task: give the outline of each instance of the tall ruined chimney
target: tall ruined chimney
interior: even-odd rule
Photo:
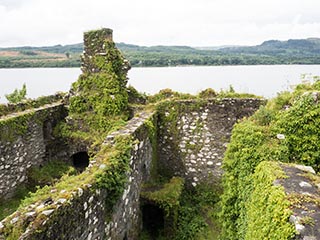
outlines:
[[[82,62],[81,67],[82,72],[85,73],[93,73],[98,72],[101,70],[99,66],[92,60],[97,56],[106,56],[107,54],[107,48],[106,43],[113,43],[113,33],[112,29],[106,28],[102,28],[102,29],[90,31],[84,33],[84,51],[81,57]]]

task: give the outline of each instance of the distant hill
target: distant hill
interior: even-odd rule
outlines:
[[[83,49],[83,43],[77,43],[79,44],[63,45],[59,45],[40,47],[33,47],[27,46],[19,47],[1,48],[0,47],[0,51],[40,51],[52,53],[60,53],[65,54],[66,52],[75,53],[82,53]]]
[[[262,43],[261,45],[245,47],[232,47],[224,48],[220,49],[220,51],[228,53],[254,54],[264,54],[269,55],[273,54],[282,55],[300,55],[307,56],[311,55],[311,56],[320,54],[320,38],[309,38],[307,39],[291,39],[287,41],[270,40]]]
[[[233,48],[238,47],[242,47],[244,46],[234,45],[223,45],[221,46],[210,46],[198,47],[194,47],[195,49],[202,50],[218,50],[226,48]]]
[[[132,66],[166,66],[189,65],[246,65],[269,64],[320,64],[320,38],[310,38],[306,39],[291,39],[287,41],[270,40],[256,46],[197,47],[181,46],[153,46],[149,47],[123,43],[117,43],[117,46],[130,61]],[[80,67],[80,55],[83,50],[83,43],[78,44],[49,46],[43,47],[28,47],[0,48],[0,68],[29,67]]]

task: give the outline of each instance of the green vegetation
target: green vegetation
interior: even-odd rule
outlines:
[[[213,98],[218,96],[216,95],[218,95],[214,89],[210,88],[209,88],[207,89],[206,89],[202,91],[198,94],[199,98]]]
[[[255,239],[250,237],[248,221],[249,209],[246,203],[252,201],[255,193],[253,190],[259,186],[253,185],[253,175],[261,161],[275,161],[301,163],[319,169],[320,160],[319,155],[319,151],[320,131],[318,127],[319,123],[320,108],[318,103],[319,99],[320,85],[319,79],[315,79],[314,84],[302,84],[296,87],[293,93],[285,92],[280,94],[274,99],[269,101],[266,106],[262,106],[258,112],[251,117],[235,125],[233,130],[230,144],[228,146],[223,163],[223,167],[225,171],[223,179],[224,192],[222,196],[221,205],[221,215],[223,228],[222,239],[245,239],[246,235],[250,239]],[[286,210],[279,205],[276,211],[282,211],[286,217]],[[283,225],[279,223],[278,228],[287,228]],[[255,189],[258,191],[262,192],[262,189]]]
[[[178,215],[178,220],[176,233],[174,237],[175,240],[215,240],[219,238],[220,230],[220,225],[217,214],[218,210],[217,204],[219,200],[219,196],[221,193],[221,189],[217,186],[212,185],[210,184],[202,183],[191,189],[184,189],[181,196],[180,207]]]
[[[30,184],[44,186],[31,193],[20,203],[15,199],[6,207],[0,208],[5,215],[11,212],[10,208],[19,206],[19,220],[13,225],[8,224],[1,230],[7,239],[17,239],[26,229],[29,223],[25,216],[30,204],[38,203],[33,222],[34,236],[46,230],[44,215],[39,214],[44,210],[57,207],[57,205],[39,207],[47,198],[55,202],[62,199],[66,201],[80,197],[84,191],[105,190],[106,222],[110,219],[115,204],[123,192],[126,184],[132,147],[139,145],[139,141],[133,141],[131,136],[117,136],[112,144],[100,145],[108,133],[125,124],[131,114],[129,107],[129,102],[136,104],[147,102],[150,108],[158,110],[158,115],[153,119],[148,119],[143,126],[149,130],[149,136],[154,152],[151,169],[151,181],[144,186],[141,196],[146,203],[156,206],[164,212],[164,231],[160,230],[157,239],[195,240],[214,239],[244,239],[248,240],[259,239],[291,239],[295,233],[294,227],[287,221],[291,214],[290,207],[297,205],[303,196],[286,196],[282,187],[274,185],[274,181],[286,177],[281,168],[281,162],[299,162],[319,169],[320,159],[319,152],[320,130],[316,126],[320,125],[320,80],[316,79],[314,84],[299,85],[293,93],[284,92],[261,108],[255,115],[236,124],[223,163],[225,173],[223,179],[223,194],[220,186],[202,183],[191,189],[184,185],[184,179],[175,176],[169,171],[163,172],[157,161],[157,118],[166,123],[172,137],[171,151],[176,151],[179,136],[176,126],[180,112],[197,110],[206,104],[208,98],[216,97],[215,102],[225,97],[256,97],[252,95],[237,94],[231,85],[229,90],[218,93],[211,89],[204,90],[197,96],[178,93],[166,88],[153,96],[145,96],[139,93],[133,88],[126,88],[127,81],[126,74],[128,67],[121,54],[110,39],[103,38],[105,32],[91,31],[85,34],[86,40],[92,41],[97,37],[102,50],[88,44],[83,61],[83,73],[72,87],[69,102],[69,115],[66,122],[61,122],[55,130],[56,134],[68,140],[75,140],[91,144],[90,151],[94,152],[94,164],[78,175],[71,169],[60,162],[50,163],[42,168],[32,168],[29,173]],[[23,134],[27,127],[26,120],[23,116],[19,121],[14,120],[0,121],[1,132],[0,139],[14,139],[17,134]],[[186,51],[194,54],[194,49],[185,47],[174,47],[175,51],[184,55]],[[19,189],[16,196],[22,197],[28,195],[24,189]],[[190,104],[176,104],[172,100],[185,100]],[[149,233],[144,231],[140,239],[149,239]],[[302,222],[312,224],[311,218],[304,218]],[[15,129],[17,125],[17,132],[13,134],[6,127]],[[305,195],[303,201],[315,201]],[[30,111],[25,117],[33,117],[34,112]],[[16,215],[12,215],[6,220],[10,222]],[[97,52],[101,54],[89,55],[90,51]],[[38,56],[30,53],[23,53],[27,56]],[[196,126],[195,131],[202,127],[200,123]],[[164,48],[165,53],[173,50]],[[52,218],[60,216],[52,214]]]
[[[28,170],[28,183],[22,185],[17,188],[13,196],[9,199],[3,200],[5,199],[0,199],[0,220],[8,216],[17,210],[19,206],[23,201],[23,200],[28,198],[34,192],[41,187],[46,185],[48,186],[52,185],[58,181],[63,175],[67,175],[67,176],[75,174],[75,169],[65,162],[59,161],[52,161],[45,164],[42,168],[37,167],[33,167]]]
[[[139,92],[132,86],[130,84],[127,88],[128,96],[128,102],[131,104],[145,104],[147,99],[147,95]]]
[[[165,222],[164,229],[158,229],[158,235],[154,236],[158,240],[162,239],[187,240],[213,240],[218,239],[220,232],[220,226],[217,217],[217,203],[222,190],[211,184],[202,183],[193,188],[184,188],[184,179],[177,177],[173,177],[169,182],[162,185],[147,185],[141,196],[144,200],[150,202],[163,209],[165,213],[164,220]],[[141,234],[140,239],[151,239],[150,233],[149,233],[144,229]]]
[[[319,147],[320,133],[319,129],[320,123],[320,105],[316,103],[320,100],[320,92],[305,92],[307,93],[297,98],[296,102],[288,110],[283,112],[277,121],[276,126],[285,136],[285,141],[289,154],[289,160],[292,162],[299,162],[313,167],[318,172],[320,168],[320,145]],[[320,85],[318,82],[317,90],[320,91]]]
[[[218,99],[225,98],[262,98],[259,96],[257,96],[253,94],[243,93],[239,93],[235,92],[235,91],[231,85],[230,86],[228,90],[220,90],[220,92],[216,92],[216,91],[210,88],[203,90],[196,95],[194,95],[187,93],[182,93],[174,91],[171,89],[164,89],[160,90],[157,94],[151,95],[146,96],[147,103],[151,104],[156,103],[161,103],[161,101],[170,100],[170,101],[175,100],[193,100],[198,103],[203,102],[203,104],[205,103],[205,99],[214,98]],[[199,106],[199,104],[194,108],[200,107],[201,103]]]
[[[247,227],[245,238],[246,240],[261,239],[275,239],[279,240],[292,239],[295,234],[295,228],[288,220],[292,212],[290,209],[291,204],[286,195],[282,186],[275,186],[273,181],[287,177],[277,162],[262,162],[256,167],[255,172],[252,176],[253,181],[252,184],[252,194],[250,200],[246,203],[247,213],[246,219]]]
[[[73,84],[69,101],[69,111],[68,122],[61,122],[55,130],[56,135],[64,137],[67,141],[76,139],[82,142],[91,143],[102,143],[108,133],[116,127],[122,126],[129,117],[128,100],[128,93],[126,89],[126,80],[127,67],[121,54],[115,47],[114,43],[105,38],[102,45],[106,54],[97,56],[89,57],[90,62],[85,62],[89,68],[85,69],[77,82]],[[42,186],[52,180],[55,184],[51,188],[47,185],[30,194],[19,206],[19,214],[24,214],[28,209],[27,207],[32,204],[50,199],[54,202],[62,198],[68,200],[74,197],[73,193],[80,188],[87,191],[89,184],[95,189],[106,189],[107,196],[106,201],[106,209],[108,213],[111,213],[113,206],[123,191],[126,181],[126,174],[129,168],[129,160],[133,142],[129,136],[115,138],[113,145],[104,145],[101,150],[101,144],[96,148],[97,145],[92,145],[90,151],[97,153],[94,157],[99,164],[89,169],[78,175],[74,175],[75,171],[63,166],[58,162],[52,162],[42,168],[34,168],[29,172],[30,184],[38,184]],[[5,234],[7,239],[17,239],[20,234],[25,231],[28,224],[23,216],[14,226],[8,225],[2,230]],[[33,222],[33,227],[37,228],[36,234],[41,233],[45,227],[41,224],[44,220],[44,216],[39,213],[47,208],[45,205],[42,209],[36,209],[37,214],[36,218]],[[8,127],[12,128],[16,124],[15,120],[21,118],[30,120],[30,116],[26,114],[18,117],[0,121],[4,128]],[[26,130],[27,125],[19,120],[18,126],[22,127],[21,132]],[[85,34],[88,39],[100,31],[92,31]],[[1,136],[10,137],[11,132],[1,131]],[[56,180],[56,176],[60,176],[62,172],[64,173],[60,180]],[[6,121],[14,119],[11,125]],[[110,218],[111,214],[107,214],[106,219]],[[53,174],[47,177],[48,172]],[[28,114],[34,114],[33,110]]]
[[[222,90],[218,93],[217,97],[220,98],[262,98],[253,94],[245,93],[239,93],[235,92],[235,91],[232,85],[230,85],[228,90]],[[199,97],[201,94],[200,92]]]
[[[170,214],[174,214],[175,215],[178,208],[180,204],[180,197],[184,184],[184,179],[183,179],[179,177],[173,177],[170,181],[162,186],[161,189],[154,191],[150,191],[146,190],[140,195],[144,198],[154,202],[158,205],[164,210],[166,215],[169,216]]]
[[[63,93],[57,93],[57,94],[49,96],[42,96],[36,99],[27,99],[17,104],[0,104],[0,117],[13,113],[16,113],[24,111],[28,109],[37,108],[38,108],[44,105],[53,103],[61,101],[65,94]]]
[[[70,175],[69,170],[50,188],[47,184],[44,188],[39,188],[36,192],[32,193],[19,204],[18,211],[20,215],[23,216],[29,209],[30,204],[43,202],[47,199],[51,199],[54,203],[59,199],[64,199],[68,200],[77,197],[74,195],[80,188],[84,191],[89,191],[88,186],[92,186],[92,190],[104,188],[107,190],[106,207],[109,212],[112,208],[114,203],[123,191],[125,185],[126,173],[129,166],[130,153],[133,145],[134,144],[130,136],[123,136],[115,139],[114,145],[105,145],[104,148],[94,157],[98,164],[97,164],[78,175]],[[28,221],[25,217],[20,217],[18,222],[14,225],[7,225],[0,232],[5,234],[6,239],[18,239],[22,232],[24,232],[27,226]],[[49,207],[43,206],[43,208],[38,208],[34,210],[38,213],[33,221],[33,227],[37,228],[36,234],[41,233],[44,229],[45,226],[41,223],[46,220],[39,213]],[[9,217],[8,221],[15,217],[15,215]],[[110,214],[105,217],[110,219]]]
[[[38,53],[34,51],[26,50],[22,50],[19,52],[23,55],[32,56],[38,55]]]
[[[147,47],[134,45],[130,44],[118,43],[117,46],[134,67],[145,66],[169,66],[192,65],[257,65],[262,64],[266,65],[275,64],[320,64],[320,39],[299,39],[297,40],[290,40],[282,42],[273,40],[265,42],[258,46],[244,47],[220,48],[214,50],[206,49],[194,48],[186,46],[159,46]],[[80,67],[80,56],[83,50],[83,44],[65,45],[64,46],[58,45],[50,47],[34,47],[4,48],[0,49],[0,68],[35,67]]]
[[[5,95],[6,99],[10,102],[8,103],[16,103],[21,102],[21,101],[26,99],[27,90],[26,88],[26,84],[23,84],[22,88],[21,90],[15,89],[14,92]]]
[[[69,123],[61,123],[58,127],[56,131],[61,136],[66,138],[70,137],[87,141],[94,143],[102,142],[109,132],[123,126],[130,115],[130,111],[128,107],[128,92],[126,88],[127,80],[126,74],[128,69],[126,65],[123,57],[113,42],[98,35],[105,34],[98,31],[85,32],[85,38],[89,43],[87,51],[93,53],[96,51],[95,46],[90,45],[90,42],[98,36],[98,39],[103,39],[99,46],[104,46],[98,51],[106,54],[100,55],[85,55],[83,59],[85,67],[77,82],[73,83],[71,90],[72,94],[69,101]]]
[[[0,119],[0,130],[1,128],[0,135],[0,140],[6,142],[10,142],[14,141],[17,137],[22,135],[25,134],[28,128],[28,124],[30,120],[34,117],[35,113],[36,112],[32,111],[18,117],[14,117],[5,119]]]
[[[28,188],[24,185],[22,185],[17,188],[13,196],[8,200],[6,200],[0,199],[0,221],[14,212],[16,211],[16,210],[19,206],[24,198],[25,198],[29,195],[30,189]]]
[[[177,92],[170,89],[163,89],[159,91],[159,93],[149,96],[147,96],[147,102],[150,103],[157,103],[163,100],[175,100],[190,99],[194,98],[194,96],[190,94],[186,94]]]
[[[31,122],[35,122],[41,124],[43,123],[44,119],[46,119],[50,113],[50,110],[46,109],[37,112],[33,107],[33,106],[37,107],[50,102],[55,101],[61,98],[61,95],[54,95],[56,96],[42,97],[35,100],[31,100],[21,103],[14,105],[8,104],[10,105],[0,105],[0,140],[4,142],[13,142],[16,138],[25,134],[26,133]],[[2,116],[2,114],[6,115],[11,113],[15,113],[14,115]],[[19,111],[29,110],[24,112],[19,112]],[[62,107],[60,111],[63,111]]]
[[[114,205],[124,190],[127,179],[126,173],[128,172],[129,168],[129,162],[132,148],[134,143],[131,138],[131,136],[126,136],[124,137],[119,137],[115,140],[116,142],[114,148],[107,147],[103,149],[99,154],[105,159],[106,167],[102,171],[98,171],[94,173],[95,183],[95,187],[98,189],[106,189],[106,208],[108,215],[106,218],[109,219],[111,215]]]
[[[28,185],[31,187],[36,187],[34,186],[42,187],[46,185],[51,185],[55,183],[57,181],[65,174],[69,175],[73,175],[76,174],[76,169],[65,162],[57,160],[55,160],[47,163],[43,166],[37,167],[39,166],[31,167],[28,171]]]

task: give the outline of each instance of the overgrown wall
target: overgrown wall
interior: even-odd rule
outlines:
[[[8,115],[12,113],[22,112],[23,111],[29,109],[38,108],[44,105],[49,104],[56,102],[57,102],[63,99],[64,95],[63,93],[55,93],[57,94],[47,96],[43,96],[36,99],[31,99],[25,100],[22,102],[14,104],[10,103],[4,104],[0,104],[0,117]]]
[[[252,115],[264,101],[259,99],[213,99],[209,100],[193,100],[164,102],[159,107],[159,120],[158,124],[159,130],[158,142],[159,146],[159,164],[161,172],[171,176],[176,175],[187,178],[189,184],[195,185],[201,181],[220,181],[222,173],[221,166],[225,150],[230,138],[232,127],[236,122],[244,117]]]
[[[266,106],[262,107],[250,118],[245,120],[234,126],[231,141],[226,151],[223,166],[224,171],[223,182],[224,191],[221,197],[221,202],[222,234],[222,239],[245,239],[248,229],[247,215],[248,209],[247,203],[256,187],[252,186],[253,174],[257,171],[256,167],[263,161],[289,162],[311,166],[317,171],[319,168],[319,123],[320,117],[319,98],[320,82],[317,81],[312,84],[299,84],[293,92],[284,92],[280,94],[276,98],[269,101]],[[276,210],[276,202],[274,205]]]
[[[136,239],[141,229],[140,196],[141,184],[148,179],[151,166],[152,154],[152,148],[149,137],[149,126],[154,124],[155,119],[152,113],[143,113],[138,117],[132,119],[124,129],[108,136],[102,149],[90,163],[89,167],[81,174],[59,183],[54,186],[38,192],[37,202],[21,209],[0,223],[0,239],[4,239],[8,236],[21,239],[103,239]],[[120,144],[122,138],[127,140]]]
[[[194,185],[202,181],[220,181],[222,171],[220,164],[234,124],[240,119],[253,113],[265,101],[256,99],[212,99],[210,100],[195,100],[163,102],[159,105],[156,113],[141,113],[129,121],[126,127],[109,135],[101,147],[101,151],[92,159],[89,166],[82,174],[65,179],[56,185],[39,192],[37,200],[34,204],[24,207],[0,223],[0,238],[15,235],[23,239],[138,239],[142,226],[142,217],[140,201],[142,184],[148,182],[153,168],[163,175],[171,176],[179,175],[187,180],[187,184]],[[275,162],[262,162],[256,169],[247,186],[252,190],[247,197],[246,207],[247,211],[243,216],[247,227],[244,237],[248,240],[269,237],[276,239],[285,239],[310,237],[315,240],[320,234],[316,229],[320,221],[317,186],[320,181],[317,176],[309,172],[311,168],[294,165],[279,164]],[[55,113],[62,106],[51,106]],[[67,148],[66,152],[74,151],[77,147]],[[17,225],[21,232],[15,233]],[[156,147],[150,141],[158,142]],[[37,132],[37,128],[29,128]]]
[[[43,165],[47,159],[56,157],[57,153],[55,151],[58,147],[59,140],[53,137],[53,129],[56,124],[66,116],[66,110],[63,104],[58,102],[35,109],[32,109],[1,117],[0,120],[0,198],[10,197],[15,191],[16,187],[27,181],[27,172],[30,167]]]
[[[319,178],[311,167],[293,164],[286,164],[277,162],[263,161],[257,166],[250,183],[248,187],[253,189],[246,203],[246,211],[244,219],[246,225],[245,240],[262,239],[298,239],[309,239],[311,240],[320,238],[320,233],[319,229],[320,225],[319,188]]]
[[[129,164],[129,169],[127,172],[127,182],[121,197],[113,208],[112,220],[106,225],[108,239],[138,239],[138,236],[142,227],[142,218],[140,210],[140,195],[142,184],[147,182],[149,180],[152,163],[153,150],[150,137],[152,134],[152,129],[150,129],[150,123],[153,127],[156,123],[156,119],[154,113],[143,113],[137,118],[133,118],[125,129],[114,133],[107,137],[107,141],[112,141],[113,138],[125,134],[129,134],[133,136],[133,140],[135,143],[131,152]]]

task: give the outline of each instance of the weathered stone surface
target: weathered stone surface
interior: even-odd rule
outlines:
[[[213,99],[196,109],[194,106],[197,103],[191,100],[185,101],[178,101],[175,103],[177,107],[173,109],[166,109],[159,118],[159,150],[158,154],[162,171],[167,173],[172,176],[177,175],[185,177],[189,184],[195,185],[194,176],[200,181],[220,181],[222,173],[221,166],[222,159],[231,135],[231,131],[234,124],[240,119],[246,116],[249,116],[255,112],[264,101],[257,99]],[[178,116],[175,122],[166,122],[164,119],[170,115],[170,111],[179,111],[176,109],[184,109],[180,112],[177,112]]]
[[[49,209],[51,210],[46,210],[41,213],[45,215],[47,216],[51,215],[54,211],[53,209]]]
[[[285,173],[289,177],[282,179],[278,179],[276,185],[280,185],[284,187],[284,190],[293,204],[291,208],[293,212],[289,220],[290,222],[294,224],[298,235],[294,238],[298,240],[311,239],[320,239],[320,209],[319,205],[320,197],[319,190],[316,183],[314,180],[319,178],[316,174],[310,173],[310,168],[300,165],[294,165],[280,164]]]
[[[135,145],[132,151],[130,161],[130,171],[127,176],[128,180],[124,192],[114,208],[114,212],[112,216],[112,220],[106,227],[106,231],[107,239],[126,239],[137,239],[141,227],[140,198],[141,185],[149,179],[152,157],[152,146],[149,137],[149,132],[144,124],[147,119],[154,119],[154,113],[141,113],[138,117],[131,119],[126,128],[125,128],[113,133],[107,137],[106,144],[109,140],[111,143],[116,135],[125,135],[129,134],[139,141],[139,143]]]
[[[141,113],[139,117],[134,118],[128,122],[126,127],[110,135],[105,142],[105,144],[113,144],[113,136],[120,135],[132,135],[137,142],[131,152],[130,169],[127,173],[127,183],[124,191],[113,209],[110,221],[106,222],[105,199],[108,197],[105,189],[97,189],[93,192],[92,185],[88,184],[84,187],[80,187],[76,188],[71,199],[67,200],[63,198],[48,203],[38,203],[28,207],[28,216],[35,217],[38,213],[48,218],[41,223],[41,231],[38,231],[30,225],[19,239],[23,240],[32,239],[54,239],[58,240],[73,239],[85,240],[90,239],[126,239],[137,239],[141,227],[140,196],[141,184],[149,179],[152,156],[152,146],[149,137],[149,133],[148,129],[144,123],[147,120],[155,121],[154,113]],[[61,190],[60,193],[68,194],[67,190]],[[14,218],[8,221],[18,221],[20,218]],[[93,162],[98,167],[102,165],[98,162]],[[5,218],[3,225],[8,224]],[[19,217],[19,212],[15,214]]]
[[[53,137],[53,127],[66,116],[66,109],[62,103],[58,102],[53,104],[44,106],[40,108],[31,110],[3,117],[0,120],[4,122],[10,120],[26,122],[26,132],[21,135],[18,134],[16,129],[10,125],[0,127],[0,132],[13,132],[13,136],[12,139],[0,139],[0,198],[6,198],[11,196],[19,185],[27,181],[27,171],[30,167],[43,165],[46,160],[55,158],[60,151],[56,151],[58,146],[61,146],[61,142]],[[29,114],[32,110],[35,114]]]
[[[124,190],[113,209],[111,220],[106,221],[105,199],[108,198],[105,189],[93,189],[92,184],[76,187],[71,193],[61,189],[60,194],[72,195],[70,199],[61,198],[55,201],[36,203],[28,207],[29,220],[40,214],[49,218],[41,223],[41,231],[37,231],[31,225],[19,239],[77,239],[81,240],[92,239],[137,239],[141,226],[140,197],[141,185],[149,179],[152,162],[153,149],[149,138],[150,133],[145,121],[151,121],[159,129],[158,144],[159,164],[168,169],[174,176],[179,174],[187,179],[190,185],[195,186],[200,182],[208,178],[220,179],[221,173],[221,160],[230,136],[233,124],[239,119],[250,114],[257,109],[261,102],[253,99],[243,99],[239,100],[225,99],[217,102],[213,100],[209,101],[206,105],[196,110],[189,111],[188,105],[193,103],[185,100],[176,104],[185,104],[185,111],[178,116],[177,131],[169,127],[170,123],[161,122],[161,113],[159,119],[157,114],[148,112],[141,113],[129,121],[126,127],[109,135],[103,144],[113,144],[116,136],[123,135],[131,135],[136,142],[132,149],[130,161],[130,169],[127,173],[127,182]],[[9,182],[10,186],[16,184],[24,178],[18,177],[17,172],[22,173],[34,163],[30,161],[24,162],[25,157],[30,153],[24,154],[25,148],[21,148],[14,157],[13,161],[7,161],[7,153],[0,156],[1,165],[2,169],[16,169],[14,173],[16,177],[14,181]],[[44,127],[40,123],[40,127],[31,125],[30,134],[35,134],[34,138],[45,142],[40,144],[29,141],[32,145],[33,159],[39,159],[39,163],[48,156],[48,142],[43,135],[48,136],[43,131]],[[5,143],[4,147],[10,149],[9,153],[13,153],[22,146],[30,146],[20,137],[21,142]],[[65,148],[63,157],[86,146],[75,145]],[[104,164],[92,160],[90,164],[99,168],[105,168]],[[39,144],[41,151],[35,151],[35,145]],[[57,192],[57,188],[52,187],[51,192]],[[2,224],[7,225],[5,219]],[[49,155],[53,156],[52,151]]]

